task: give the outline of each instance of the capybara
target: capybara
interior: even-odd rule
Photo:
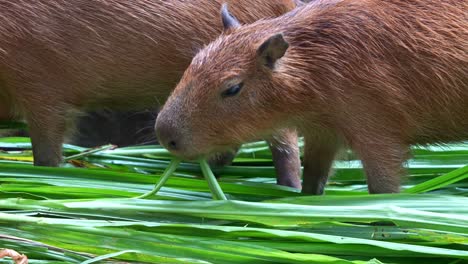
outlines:
[[[28,124],[32,142],[35,165],[56,166],[62,161],[61,148],[64,132],[70,125],[68,120],[84,109],[91,110],[107,107],[130,109],[152,107],[164,102],[198,50],[215,38],[224,30],[219,13],[223,0],[203,0],[193,1],[171,0],[138,1],[116,0],[101,1],[97,0],[78,1],[66,0],[20,0],[16,1],[0,0],[0,112],[7,108],[12,118],[24,118]],[[275,17],[293,9],[296,4],[291,0],[228,0],[234,12],[243,23],[253,22],[261,18]],[[297,160],[296,167],[286,171],[278,177],[300,173],[297,145],[287,143],[283,154]],[[299,183],[299,178],[290,180]],[[282,144],[280,150],[285,148]]]
[[[305,137],[303,192],[322,195],[336,151],[347,146],[354,150],[362,161],[370,193],[393,193],[399,191],[403,163],[409,153],[409,144],[443,143],[468,139],[468,0],[325,0],[311,2],[280,17],[259,21],[249,25],[240,26],[227,10],[222,12],[223,18],[232,20],[230,29],[196,55],[158,117],[156,131],[170,138],[160,138],[162,142],[174,141],[178,148],[167,147],[180,156],[191,158],[199,157],[271,132],[283,127],[296,127]]]

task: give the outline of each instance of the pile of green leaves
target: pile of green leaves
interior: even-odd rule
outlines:
[[[135,147],[92,151],[74,146],[64,145],[65,154],[69,157],[67,166],[62,168],[33,167],[29,140],[25,138],[1,138],[0,149],[8,150],[0,153],[0,248],[13,249],[28,256],[30,263],[260,263],[468,263],[468,166],[468,144],[414,148],[414,158],[407,163],[409,175],[404,179],[402,195],[368,195],[364,177],[360,164],[350,152],[334,165],[336,173],[327,186],[325,196],[305,196],[294,189],[275,185],[275,175],[270,152],[263,141],[244,145],[232,166],[213,169],[228,200],[213,200],[198,163],[181,163],[174,174],[156,195],[143,199],[133,198],[151,191],[172,158],[164,149],[158,146]],[[5,258],[0,263],[12,263]]]

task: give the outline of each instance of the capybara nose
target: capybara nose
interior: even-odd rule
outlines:
[[[177,144],[175,140],[170,140],[167,145],[167,147],[171,150],[177,150]]]
[[[158,117],[155,127],[157,138],[160,144],[167,148],[170,151],[177,151],[181,149],[180,138],[179,134],[176,128],[173,123],[174,122],[168,122],[163,120]]]

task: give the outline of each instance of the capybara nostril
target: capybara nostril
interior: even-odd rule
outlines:
[[[177,145],[176,141],[172,140],[170,141],[169,142],[167,146],[170,150],[177,150]]]

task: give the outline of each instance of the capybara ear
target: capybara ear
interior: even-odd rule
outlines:
[[[289,45],[283,37],[284,36],[280,33],[272,36],[262,43],[257,50],[257,55],[260,63],[268,68],[273,69],[276,61],[282,57],[285,53],[289,46]]]
[[[240,22],[232,15],[230,13],[228,9],[228,7],[226,3],[225,2],[222,6],[221,11],[221,15],[224,28],[224,30],[227,30],[236,28],[240,26]]]

